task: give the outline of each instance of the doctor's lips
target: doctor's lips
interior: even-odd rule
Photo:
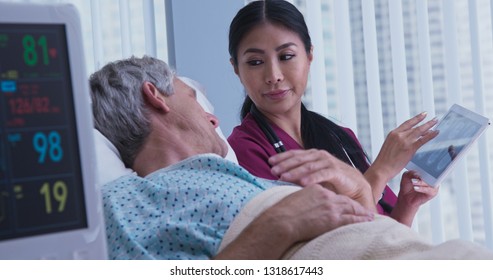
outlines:
[[[288,90],[275,90],[271,91],[268,92],[264,93],[263,92],[263,96],[271,99],[280,99],[284,97],[290,91]]]

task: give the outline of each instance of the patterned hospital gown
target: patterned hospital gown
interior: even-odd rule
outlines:
[[[213,154],[206,154],[192,157],[176,164],[154,172],[143,178],[136,175],[126,175],[102,187],[109,255],[110,259],[206,259],[214,256],[229,225],[245,204],[254,196],[269,187],[286,183],[257,178],[238,165]]]

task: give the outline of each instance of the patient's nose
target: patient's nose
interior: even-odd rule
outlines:
[[[208,113],[207,114],[209,118],[209,121],[213,124],[214,128],[217,128],[219,125],[219,120],[215,115]]]

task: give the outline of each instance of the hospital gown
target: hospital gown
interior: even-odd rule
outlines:
[[[287,183],[257,178],[238,165],[213,154],[206,154],[192,157],[173,165],[154,172],[143,178],[133,174],[124,176],[103,186],[102,190],[109,255],[110,259],[205,259],[213,257],[217,252],[222,239],[231,222],[248,201],[267,188]]]

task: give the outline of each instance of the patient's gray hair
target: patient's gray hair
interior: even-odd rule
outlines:
[[[166,95],[171,95],[174,91],[173,87],[174,71],[163,61],[147,56],[140,58],[133,57],[107,64],[103,68],[91,75],[90,80],[89,78],[95,127],[113,143],[119,151],[125,166],[131,168],[136,156],[149,134],[151,129],[142,93],[142,86],[144,82],[152,82],[160,92]]]

